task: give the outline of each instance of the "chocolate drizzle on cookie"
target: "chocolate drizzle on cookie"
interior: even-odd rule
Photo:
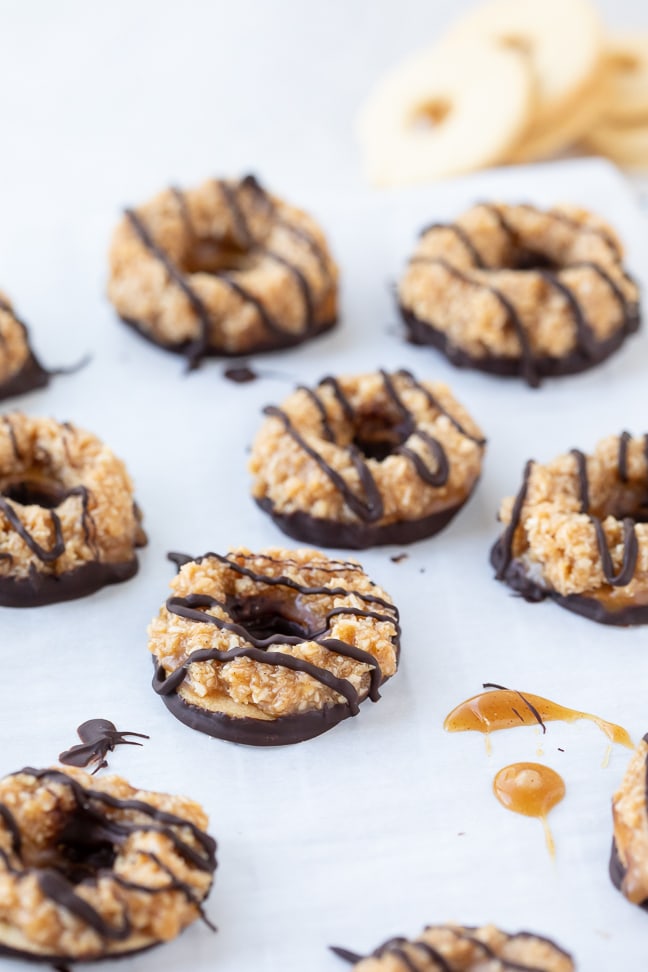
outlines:
[[[137,558],[127,562],[111,563],[100,561],[96,542],[97,528],[90,509],[91,491],[84,485],[66,488],[55,479],[38,470],[31,474],[29,470],[13,477],[9,473],[0,489],[0,515],[4,520],[4,531],[15,531],[30,552],[44,565],[52,565],[65,554],[67,547],[58,508],[69,499],[76,497],[80,500],[80,521],[84,540],[94,558],[69,571],[58,574],[40,572],[32,562],[26,576],[13,576],[9,573],[0,577],[0,605],[16,607],[41,605],[84,596],[103,586],[130,578],[137,572]],[[35,505],[49,513],[51,541],[47,547],[37,539],[21,518],[22,509]],[[16,464],[22,464],[24,460],[11,416],[3,415],[1,420],[7,432]],[[13,566],[15,558],[9,551],[0,551],[0,561]],[[63,424],[62,441],[70,466],[75,466],[70,460],[65,433],[71,426]],[[139,528],[135,546],[144,546],[147,541],[146,534]],[[42,450],[41,457],[45,462],[49,455]]]
[[[445,416],[460,434],[481,446],[485,443],[484,439],[469,432],[440,402],[429,389],[417,381],[409,371],[401,369],[392,376],[384,370],[380,371],[386,396],[397,418],[390,422],[385,416],[380,420],[384,427],[381,434],[364,439],[361,433],[362,415],[356,410],[337,379],[331,375],[322,379],[315,391],[300,385],[298,389],[306,394],[319,413],[323,439],[338,446],[329,409],[319,390],[326,388],[330,389],[346,421],[355,430],[354,438],[345,448],[358,477],[361,492],[354,491],[345,479],[299,431],[286,412],[275,406],[266,406],[264,414],[279,420],[295,443],[315,462],[339,493],[348,509],[363,524],[374,525],[384,516],[384,504],[369,462],[382,461],[392,455],[400,455],[408,459],[421,481],[427,485],[438,488],[446,485],[450,472],[450,460],[441,442],[424,429],[419,428],[414,414],[404,401],[395,384],[394,377],[404,380],[410,389],[422,394],[431,408]],[[273,510],[269,499],[256,500],[262,508],[268,510],[287,533],[312,542],[326,543],[326,520],[307,525],[307,514],[282,515]],[[385,539],[372,542],[398,542],[400,523],[385,527]],[[339,525],[352,542],[339,545],[361,546],[362,529],[357,531],[356,542],[353,542],[354,525]],[[408,444],[415,438],[423,443],[432,461],[427,461]],[[404,530],[421,528],[421,521],[411,521]],[[300,530],[292,531],[290,523],[300,517]],[[379,536],[380,525],[366,535]],[[391,526],[394,532],[393,540],[389,533]]]
[[[19,880],[34,876],[43,896],[95,932],[104,943],[126,943],[134,932],[125,903],[122,915],[116,922],[110,922],[77,892],[78,888],[96,885],[98,881],[107,880],[123,887],[153,896],[177,889],[203,914],[202,907],[191,887],[178,879],[154,854],[144,849],[131,850],[151,859],[170,877],[167,883],[154,886],[131,882],[111,869],[119,849],[137,833],[155,832],[164,836],[189,867],[212,875],[216,868],[216,845],[213,839],[189,820],[162,810],[142,800],[117,798],[105,792],[84,787],[79,781],[56,769],[39,770],[27,767],[12,776],[31,776],[34,780],[65,786],[75,802],[72,810],[62,807],[52,789],[57,805],[53,811],[61,820],[50,847],[40,847],[36,856],[24,849],[20,828],[11,810],[0,802],[0,820],[11,836],[11,851],[0,849],[0,859],[6,871]],[[0,946],[0,954],[19,954],[23,957],[46,960],[70,960],[71,956],[49,956]],[[119,955],[132,953],[126,948],[118,948]]]
[[[566,301],[573,321],[575,333],[574,349],[561,358],[538,356],[533,349],[520,311],[508,297],[482,274],[504,268],[487,266],[467,230],[457,223],[433,224],[424,229],[421,235],[440,230],[450,231],[460,240],[478,275],[458,269],[442,256],[414,256],[409,263],[438,265],[447,273],[469,286],[483,289],[491,294],[500,305],[518,341],[520,349],[520,359],[493,355],[473,358],[450,342],[444,332],[435,328],[433,322],[419,319],[412,311],[401,305],[401,312],[413,343],[433,345],[440,348],[455,365],[473,367],[501,375],[521,375],[531,387],[538,387],[543,376],[566,374],[583,370],[603,360],[616,350],[626,337],[637,330],[640,323],[638,302],[628,300],[623,291],[602,266],[592,261],[580,261],[554,267],[543,253],[529,249],[498,207],[488,203],[480,203],[505,235],[517,256],[513,270],[529,270],[535,272]],[[605,283],[619,307],[622,319],[621,327],[605,340],[599,341],[589,324],[582,306],[574,291],[559,273],[578,268],[589,269]],[[621,266],[619,249],[612,237],[601,228],[582,224],[557,211],[551,210],[545,214],[580,233],[590,233],[600,238],[609,248],[622,275],[631,284],[636,283]],[[537,212],[532,206],[524,205],[527,210]]]
[[[404,972],[419,972],[419,965],[410,952],[415,950],[435,963],[434,968],[440,972],[454,972],[458,967],[450,958],[446,958],[442,952],[426,941],[421,939],[410,940],[400,935],[387,940],[366,956],[338,946],[329,946],[331,952],[348,963],[355,964],[369,958],[379,959],[387,956],[391,959],[396,959]],[[470,944],[478,953],[476,958],[490,962],[497,963],[498,967],[516,972],[544,972],[538,967],[507,959],[501,955],[501,950],[496,951],[485,942],[476,936],[479,928],[449,926],[427,926],[425,931],[451,934],[456,941]],[[571,956],[550,939],[526,931],[511,935],[507,935],[505,944],[522,939],[540,941],[550,946],[567,959],[571,960]],[[466,956],[462,951],[461,968],[465,968]]]
[[[353,645],[329,636],[332,619],[339,616],[369,618],[393,625],[392,644],[397,655],[399,650],[400,630],[398,610],[392,603],[379,596],[340,586],[307,585],[282,574],[278,576],[253,570],[227,556],[209,553],[195,560],[213,559],[223,566],[261,586],[261,592],[243,597],[220,600],[205,594],[190,594],[184,597],[175,596],[167,599],[166,608],[171,614],[194,623],[211,625],[216,629],[236,636],[242,643],[226,650],[206,649],[192,651],[186,661],[173,671],[167,672],[161,662],[155,662],[153,688],[179,718],[177,693],[193,664],[212,661],[225,663],[241,658],[247,658],[257,663],[308,675],[342,698],[342,702],[326,706],[322,712],[306,712],[274,719],[269,722],[251,718],[234,720],[240,723],[255,723],[258,733],[244,734],[231,734],[233,740],[268,745],[298,741],[300,730],[307,733],[299,738],[307,738],[329,727],[326,719],[333,718],[333,724],[348,716],[356,716],[363,698],[349,680],[335,676],[327,668],[272,647],[295,646],[311,641],[334,654],[357,661],[369,669],[368,698],[378,702],[384,678],[377,657]],[[308,607],[308,598],[323,596],[333,599],[338,596],[358,598],[366,607],[346,605],[330,608],[323,617],[314,618]],[[210,732],[209,721],[218,722],[218,715],[205,710],[203,719],[188,723],[202,731]],[[268,593],[267,588],[280,588],[294,593],[289,599]],[[326,566],[299,564],[301,570],[326,571]],[[211,726],[211,734],[222,735],[221,726]],[[347,569],[344,562],[334,562],[333,569]],[[221,609],[222,617],[208,612],[214,608]]]
[[[624,625],[642,622],[648,615],[648,606],[643,603],[609,612],[594,596],[574,595],[563,596],[530,580],[521,564],[515,560],[513,550],[515,534],[520,524],[534,462],[530,459],[526,464],[522,484],[515,498],[509,523],[492,548],[490,558],[496,572],[496,579],[505,581],[528,601],[539,601],[549,596],[565,607],[604,623]],[[590,511],[590,491],[587,467],[587,456],[579,449],[571,449],[575,461],[581,512],[588,517],[594,530],[604,582],[611,588],[624,587],[632,583],[638,562],[639,545],[636,533],[636,520],[631,516],[623,516],[623,555],[620,570],[615,574],[612,558],[601,519]],[[628,482],[627,451],[631,436],[626,431],[619,436],[617,465],[619,480],[624,484]],[[644,438],[648,459],[648,434]]]
[[[294,280],[303,304],[303,320],[298,332],[285,328],[282,323],[269,313],[263,301],[243,285],[236,275],[237,269],[211,268],[204,271],[217,278],[246,303],[254,308],[267,334],[268,339],[251,350],[259,351],[290,347],[329,328],[334,322],[318,324],[315,317],[313,292],[308,277],[295,263],[266,246],[255,235],[241,203],[241,193],[250,194],[255,203],[265,207],[274,222],[300,240],[316,260],[320,271],[327,278],[331,278],[326,256],[317,242],[308,232],[275,215],[276,208],[272,199],[253,176],[248,176],[235,185],[222,180],[214,180],[214,184],[222,199],[229,214],[235,245],[240,256],[252,260],[268,259],[282,266]],[[164,267],[169,276],[182,291],[189,302],[200,324],[200,333],[198,339],[170,349],[182,351],[187,357],[189,369],[194,370],[205,356],[215,353],[225,353],[212,349],[211,335],[214,324],[208,307],[187,276],[156,241],[139,215],[130,208],[124,212],[141,243]],[[172,191],[189,236],[196,243],[219,243],[222,241],[199,238],[192,220],[185,195],[179,188],[173,186]],[[135,320],[126,321],[141,332],[141,327]]]

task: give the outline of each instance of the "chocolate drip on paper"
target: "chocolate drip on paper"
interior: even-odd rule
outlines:
[[[216,867],[216,842],[189,820],[158,809],[142,800],[120,799],[100,791],[87,788],[62,772],[54,769],[38,770],[27,767],[12,775],[28,775],[39,781],[47,780],[67,786],[75,800],[75,809],[66,826],[65,839],[68,845],[74,846],[76,840],[81,848],[93,840],[120,846],[135,832],[152,831],[164,835],[187,862],[201,871],[212,874]],[[60,871],[53,868],[15,866],[3,852],[2,856],[8,871],[20,878],[34,874],[44,896],[85,924],[106,941],[124,942],[132,932],[130,921],[125,913],[116,926],[109,923],[86,900],[76,893],[74,884]],[[20,857],[20,830],[12,812],[0,802],[0,817],[12,836],[15,856]],[[132,820],[117,820],[105,813],[102,807],[141,814],[146,819],[137,823]],[[95,884],[101,876],[108,875],[113,879],[120,880],[113,872],[102,868],[96,868],[94,874],[85,877],[78,884]],[[153,887],[137,885],[137,890],[152,894],[168,891],[172,885]],[[173,826],[190,832],[199,849],[192,846],[172,829]]]
[[[440,265],[451,275],[467,284],[485,289],[495,297],[503,308],[520,344],[521,358],[521,374],[531,387],[538,387],[542,373],[552,373],[543,368],[543,360],[534,355],[523,321],[515,306],[499,289],[485,282],[472,279],[442,257],[414,256],[410,262]],[[620,342],[614,339],[598,342],[589,324],[579,300],[573,290],[551,270],[532,266],[548,285],[560,293],[568,305],[574,324],[576,337],[574,350],[567,357],[579,362],[579,370],[606,357]],[[561,270],[589,268],[607,284],[620,308],[622,316],[621,339],[637,330],[639,323],[639,305],[628,300],[620,287],[602,267],[593,261],[580,261],[563,266]],[[422,234],[437,229],[450,229],[462,242],[477,270],[497,269],[486,266],[466,230],[456,223],[445,224],[434,224],[424,229]],[[548,211],[547,215],[579,231],[592,233],[603,239],[613,252],[616,259],[620,260],[619,248],[610,235],[600,228],[584,225],[558,212]],[[495,205],[488,203],[479,204],[490,213],[513,246],[520,247],[521,243],[518,234]],[[411,313],[403,311],[406,321],[412,329],[413,338],[424,343],[421,323]],[[458,352],[453,355],[459,365],[468,363],[469,357]],[[619,270],[629,283],[635,282],[619,263]],[[448,353],[448,349],[441,337],[432,341]],[[543,255],[528,251],[530,257],[541,259]],[[536,211],[532,206],[521,204],[527,209]],[[493,366],[492,371],[500,370]]]
[[[85,722],[77,728],[77,733],[82,742],[59,754],[59,760],[62,764],[85,768],[93,762],[98,763],[93,773],[108,766],[106,758],[107,753],[114,751],[117,745],[132,745],[141,746],[141,743],[125,738],[131,736],[143,739],[149,739],[149,735],[128,731],[118,731],[111,721],[103,719],[93,719]]]
[[[446,484],[450,472],[449,459],[440,441],[424,430],[418,428],[414,414],[406,405],[396,387],[392,375],[380,370],[385,392],[401,419],[392,430],[398,441],[389,452],[404,456],[410,461],[420,479],[428,485],[438,488]],[[267,406],[263,413],[279,419],[287,432],[300,448],[313,459],[338,491],[348,509],[364,523],[374,523],[382,518],[384,510],[381,495],[368,462],[353,442],[346,447],[362,486],[364,497],[358,496],[349,486],[341,474],[325,461],[321,454],[309,444],[295,427],[287,413],[275,406]],[[481,446],[485,440],[471,434],[443,407],[432,393],[415,379],[409,371],[401,370],[394,375],[406,380],[411,388],[422,393],[430,406],[444,414],[459,432]],[[318,388],[330,387],[347,422],[354,423],[359,417],[336,377],[328,376],[320,381]],[[335,444],[336,439],[327,408],[317,391],[300,386],[319,412],[324,437]],[[418,453],[404,443],[415,436],[425,444],[434,461],[431,468]]]

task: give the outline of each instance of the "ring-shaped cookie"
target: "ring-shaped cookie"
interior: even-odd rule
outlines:
[[[24,393],[47,385],[51,374],[42,367],[31,348],[27,326],[16,315],[12,305],[7,296],[0,291],[0,400]]]
[[[110,255],[109,296],[121,318],[154,343],[186,355],[191,368],[207,355],[238,355],[290,347],[315,336],[335,325],[337,310],[337,270],[320,227],[310,216],[266,191],[253,176],[238,180],[210,180],[193,190],[168,189],[135,210],[128,210],[114,234]]]
[[[379,700],[379,687],[394,674],[398,665],[400,632],[397,609],[387,594],[370,580],[357,562],[332,560],[317,551],[272,549],[255,554],[241,548],[223,556],[212,552],[194,560],[185,559],[172,585],[173,593],[149,628],[149,648],[155,660],[154,688],[173,714],[191,728],[229,741],[262,746],[282,745],[311,739],[358,712],[363,699]]]
[[[648,733],[638,744],[620,786],[612,799],[613,823],[613,838],[609,869],[612,882],[630,902],[648,911]]]
[[[257,503],[288,536],[319,545],[360,549],[375,545],[409,543],[431,535],[443,528],[466,502],[478,481],[485,441],[480,430],[444,384],[417,381],[411,373],[403,370],[390,374],[385,371],[355,376],[325,378],[313,389],[299,387],[279,408],[272,406],[265,409],[266,418],[253,445],[249,466],[254,478],[252,492]]]
[[[133,486],[123,463],[95,436],[70,424],[15,412],[0,416],[0,604],[18,607],[40,605],[84,596],[105,585],[129,579],[137,572],[138,565],[135,548],[147,542],[140,524],[141,515],[133,499]]]
[[[352,964],[354,972],[398,972],[415,969],[419,972],[480,972],[487,969],[497,972],[525,972],[574,972],[575,967],[571,956],[550,939],[527,931],[511,934],[502,931],[491,925],[480,927],[468,927],[449,924],[428,926],[415,940],[397,936],[385,942],[366,957],[342,948],[333,947],[334,953]]]
[[[455,222],[434,224],[424,229],[398,288],[399,305],[411,342],[438,347],[455,366],[475,368],[503,376],[522,376],[531,386],[538,386],[541,377],[571,374],[594,366],[610,356],[639,325],[639,289],[622,265],[623,249],[613,229],[601,219],[579,208],[563,206],[544,211],[531,206],[482,203],[465,212]]]
[[[528,461],[518,495],[502,501],[499,518],[506,527],[490,553],[497,576],[531,602],[550,597],[563,607],[601,623],[619,625],[648,624],[648,523],[646,519],[646,484],[648,476],[648,436],[634,438],[626,432],[601,440],[591,456],[575,449],[546,464]]]
[[[123,957],[149,949],[173,938],[202,914],[202,903],[210,891],[216,865],[214,840],[205,832],[207,817],[199,805],[185,798],[138,790],[117,776],[94,778],[79,769],[24,769],[0,780],[0,955],[57,965]]]

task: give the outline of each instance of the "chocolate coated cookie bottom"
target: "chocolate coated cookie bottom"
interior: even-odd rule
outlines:
[[[529,578],[522,564],[513,559],[499,578],[529,602],[536,603],[549,598],[565,609],[599,623],[614,626],[630,626],[648,623],[648,604],[631,605],[610,610],[598,599],[577,594],[563,595],[540,586]],[[492,546],[490,557],[491,564],[498,572],[502,561],[502,543],[501,538]]]
[[[542,377],[557,377],[580,373],[601,363],[613,354],[624,342],[629,333],[635,333],[640,323],[638,309],[629,328],[620,330],[605,341],[596,343],[588,354],[581,347],[561,357],[540,356],[533,359],[533,373],[528,375],[523,357],[508,357],[492,355],[473,357],[449,341],[446,334],[429,323],[418,318],[400,304],[399,309],[406,328],[409,342],[416,345],[435,347],[457,368],[478,370],[502,377],[524,377],[532,387],[537,387]]]
[[[266,497],[254,499],[258,506],[269,515],[282,532],[295,539],[318,546],[354,549],[364,549],[375,546],[408,544],[431,536],[442,530],[462,508],[464,503],[417,520],[401,521],[383,525],[374,525],[370,523],[343,523],[338,521],[315,518],[302,511],[286,514],[276,513],[273,503]]]

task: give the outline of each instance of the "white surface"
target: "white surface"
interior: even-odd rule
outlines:
[[[106,238],[119,200],[101,197],[94,208],[54,203],[40,213],[38,285],[24,256],[32,244],[16,200],[5,213],[0,251],[3,280],[32,326],[35,345],[48,365],[71,361],[90,348],[94,361],[83,371],[15,403],[30,412],[74,420],[102,436],[129,465],[150,536],[136,579],[76,602],[23,611],[0,609],[2,659],[0,775],[24,765],[46,765],[75,740],[75,725],[92,716],[110,717],[120,728],[151,733],[145,749],[120,749],[110,766],[140,786],[188,793],[206,804],[220,848],[220,864],[208,911],[221,930],[216,937],[197,924],[173,944],[115,966],[115,972],[163,972],[188,967],[198,972],[343,972],[345,966],[325,950],[330,942],[365,951],[395,933],[416,933],[424,923],[450,920],[538,930],[574,950],[581,972],[644,972],[647,916],[614,891],[606,875],[611,832],[609,800],[628,762],[629,752],[615,747],[608,769],[600,768],[606,740],[591,724],[549,726],[542,759],[564,774],[568,797],[550,816],[558,855],[549,860],[539,822],[507,813],[489,792],[495,772],[510,761],[535,759],[540,736],[531,728],[496,735],[490,759],[478,734],[445,735],[441,720],[454,705],[490,680],[540,694],[624,724],[636,739],[646,730],[647,629],[617,630],[598,626],[549,604],[529,605],[495,582],[487,560],[500,496],[516,492],[526,458],[548,459],[575,444],[586,450],[608,431],[644,432],[648,336],[643,331],[600,369],[532,391],[518,383],[453,369],[432,350],[411,348],[400,339],[391,290],[422,224],[450,217],[478,198],[588,203],[613,220],[628,246],[630,266],[645,282],[645,225],[615,170],[600,163],[566,163],[552,167],[497,172],[427,190],[386,196],[303,193],[295,198],[321,218],[343,271],[342,323],[334,333],[300,349],[255,361],[257,366],[284,375],[241,387],[229,384],[214,360],[187,378],[181,360],[151,347],[118,323],[103,297]],[[173,567],[163,559],[169,549],[198,553],[235,544],[291,546],[247,497],[246,453],[264,403],[281,400],[297,380],[311,382],[327,373],[378,367],[410,366],[419,377],[447,379],[490,436],[483,480],[468,509],[440,536],[410,547],[408,560],[393,565],[390,547],[361,554],[362,563],[401,607],[404,631],[401,672],[385,687],[382,701],[318,739],[292,748],[255,750],[212,740],[180,725],[151,691],[145,627],[165,597]]]

